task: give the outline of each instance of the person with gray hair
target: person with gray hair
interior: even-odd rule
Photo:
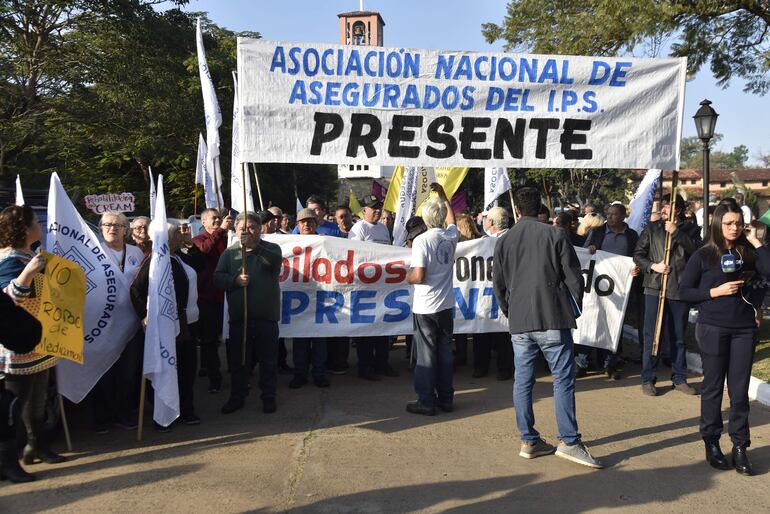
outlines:
[[[144,216],[137,216],[131,221],[130,226],[131,231],[130,236],[135,245],[142,250],[144,255],[150,255],[152,248],[152,244],[149,233],[149,226],[151,222],[151,218]]]
[[[509,227],[509,215],[507,210],[501,207],[493,207],[487,211],[487,213],[484,219],[484,227],[485,231],[491,235],[498,234],[494,237],[500,237]]]
[[[453,411],[453,372],[454,358],[452,350],[454,296],[453,283],[454,256],[459,237],[451,204],[441,185],[432,182],[431,190],[437,193],[438,198],[430,198],[423,204],[422,215],[428,230],[415,238],[412,244],[411,268],[407,276],[407,282],[414,285],[413,303],[414,331],[413,351],[418,355],[414,373],[414,387],[418,397],[416,401],[409,402],[406,407],[408,413],[435,416],[437,407],[445,412]]]

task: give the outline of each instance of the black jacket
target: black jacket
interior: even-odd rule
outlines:
[[[652,264],[663,261],[666,235],[665,224],[662,220],[649,223],[640,236],[633,257],[635,263],[642,270],[643,278],[644,294],[659,295],[662,275],[651,270]],[[679,291],[680,278],[689,258],[702,244],[699,226],[689,222],[680,222],[677,230],[673,237],[669,265],[671,269],[667,285],[666,297],[673,300],[680,300]]]
[[[495,295],[502,310],[507,313],[510,333],[517,333],[561,329],[576,328],[576,316],[570,296],[574,299],[575,306],[581,309],[584,286],[580,263],[573,246],[564,230],[540,222],[534,217],[522,217],[519,222],[497,241],[493,263],[493,282]]]
[[[592,246],[596,246],[597,250],[602,250],[602,246],[606,233],[606,222],[605,225],[591,230],[586,238],[583,247]],[[628,250],[627,257],[633,257],[636,246],[639,239],[639,236],[635,230],[630,228],[627,224],[624,223],[625,227],[625,233],[628,244]]]

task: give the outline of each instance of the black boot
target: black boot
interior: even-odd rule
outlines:
[[[705,444],[706,458],[707,462],[713,467],[720,470],[725,470],[729,469],[729,464],[720,447],[719,442],[712,443],[706,442]]]
[[[34,463],[36,459],[48,464],[55,464],[67,461],[65,457],[54,452],[50,449],[46,441],[41,439],[29,439],[28,442],[23,451],[23,463],[29,465]]]
[[[20,466],[17,455],[15,440],[11,439],[6,441],[0,442],[0,480],[10,480],[11,482],[18,483],[30,482],[36,480],[35,476],[27,472]]]
[[[732,462],[737,473],[746,476],[753,476],[753,468],[748,458],[745,446],[734,446],[732,450]]]

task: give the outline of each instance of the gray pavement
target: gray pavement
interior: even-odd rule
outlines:
[[[608,470],[591,470],[552,456],[531,460],[519,458],[511,396],[512,381],[498,382],[494,376],[472,379],[470,367],[460,367],[456,375],[456,412],[429,417],[406,414],[404,404],[414,397],[402,347],[395,349],[390,358],[402,376],[371,384],[351,375],[331,377],[332,387],[324,390],[310,385],[298,390],[287,389],[289,377],[280,376],[278,413],[262,415],[257,393],[248,397],[246,408],[228,416],[218,414],[227,392],[217,396],[205,394],[206,379],[200,379],[196,402],[203,425],[175,427],[171,433],[157,433],[148,422],[144,442],[136,443],[134,433],[115,428],[109,435],[94,435],[87,426],[88,412],[83,406],[72,409],[74,453],[70,462],[54,466],[39,464],[27,467],[40,478],[32,484],[0,483],[0,512],[274,512],[292,510],[299,512],[586,512],[593,511],[654,512],[769,512],[768,475],[770,468],[770,409],[752,402],[752,458],[758,475],[747,479],[732,471],[714,471],[704,461],[703,447],[697,433],[699,400],[668,389],[667,368],[659,373],[662,395],[654,399],[641,395],[637,365],[628,364],[626,378],[613,382],[598,373],[577,381],[578,420],[583,437],[593,454],[609,464]],[[535,389],[537,425],[546,441],[557,441],[550,378],[541,372]],[[722,449],[731,448],[725,435]]]

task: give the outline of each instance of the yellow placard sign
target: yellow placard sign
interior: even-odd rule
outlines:
[[[83,330],[83,320],[86,291],[86,281],[84,272],[79,265],[71,261],[47,252],[43,252],[46,262],[37,318],[42,323],[42,338],[34,351],[41,354],[51,355],[83,364],[84,339]]]

